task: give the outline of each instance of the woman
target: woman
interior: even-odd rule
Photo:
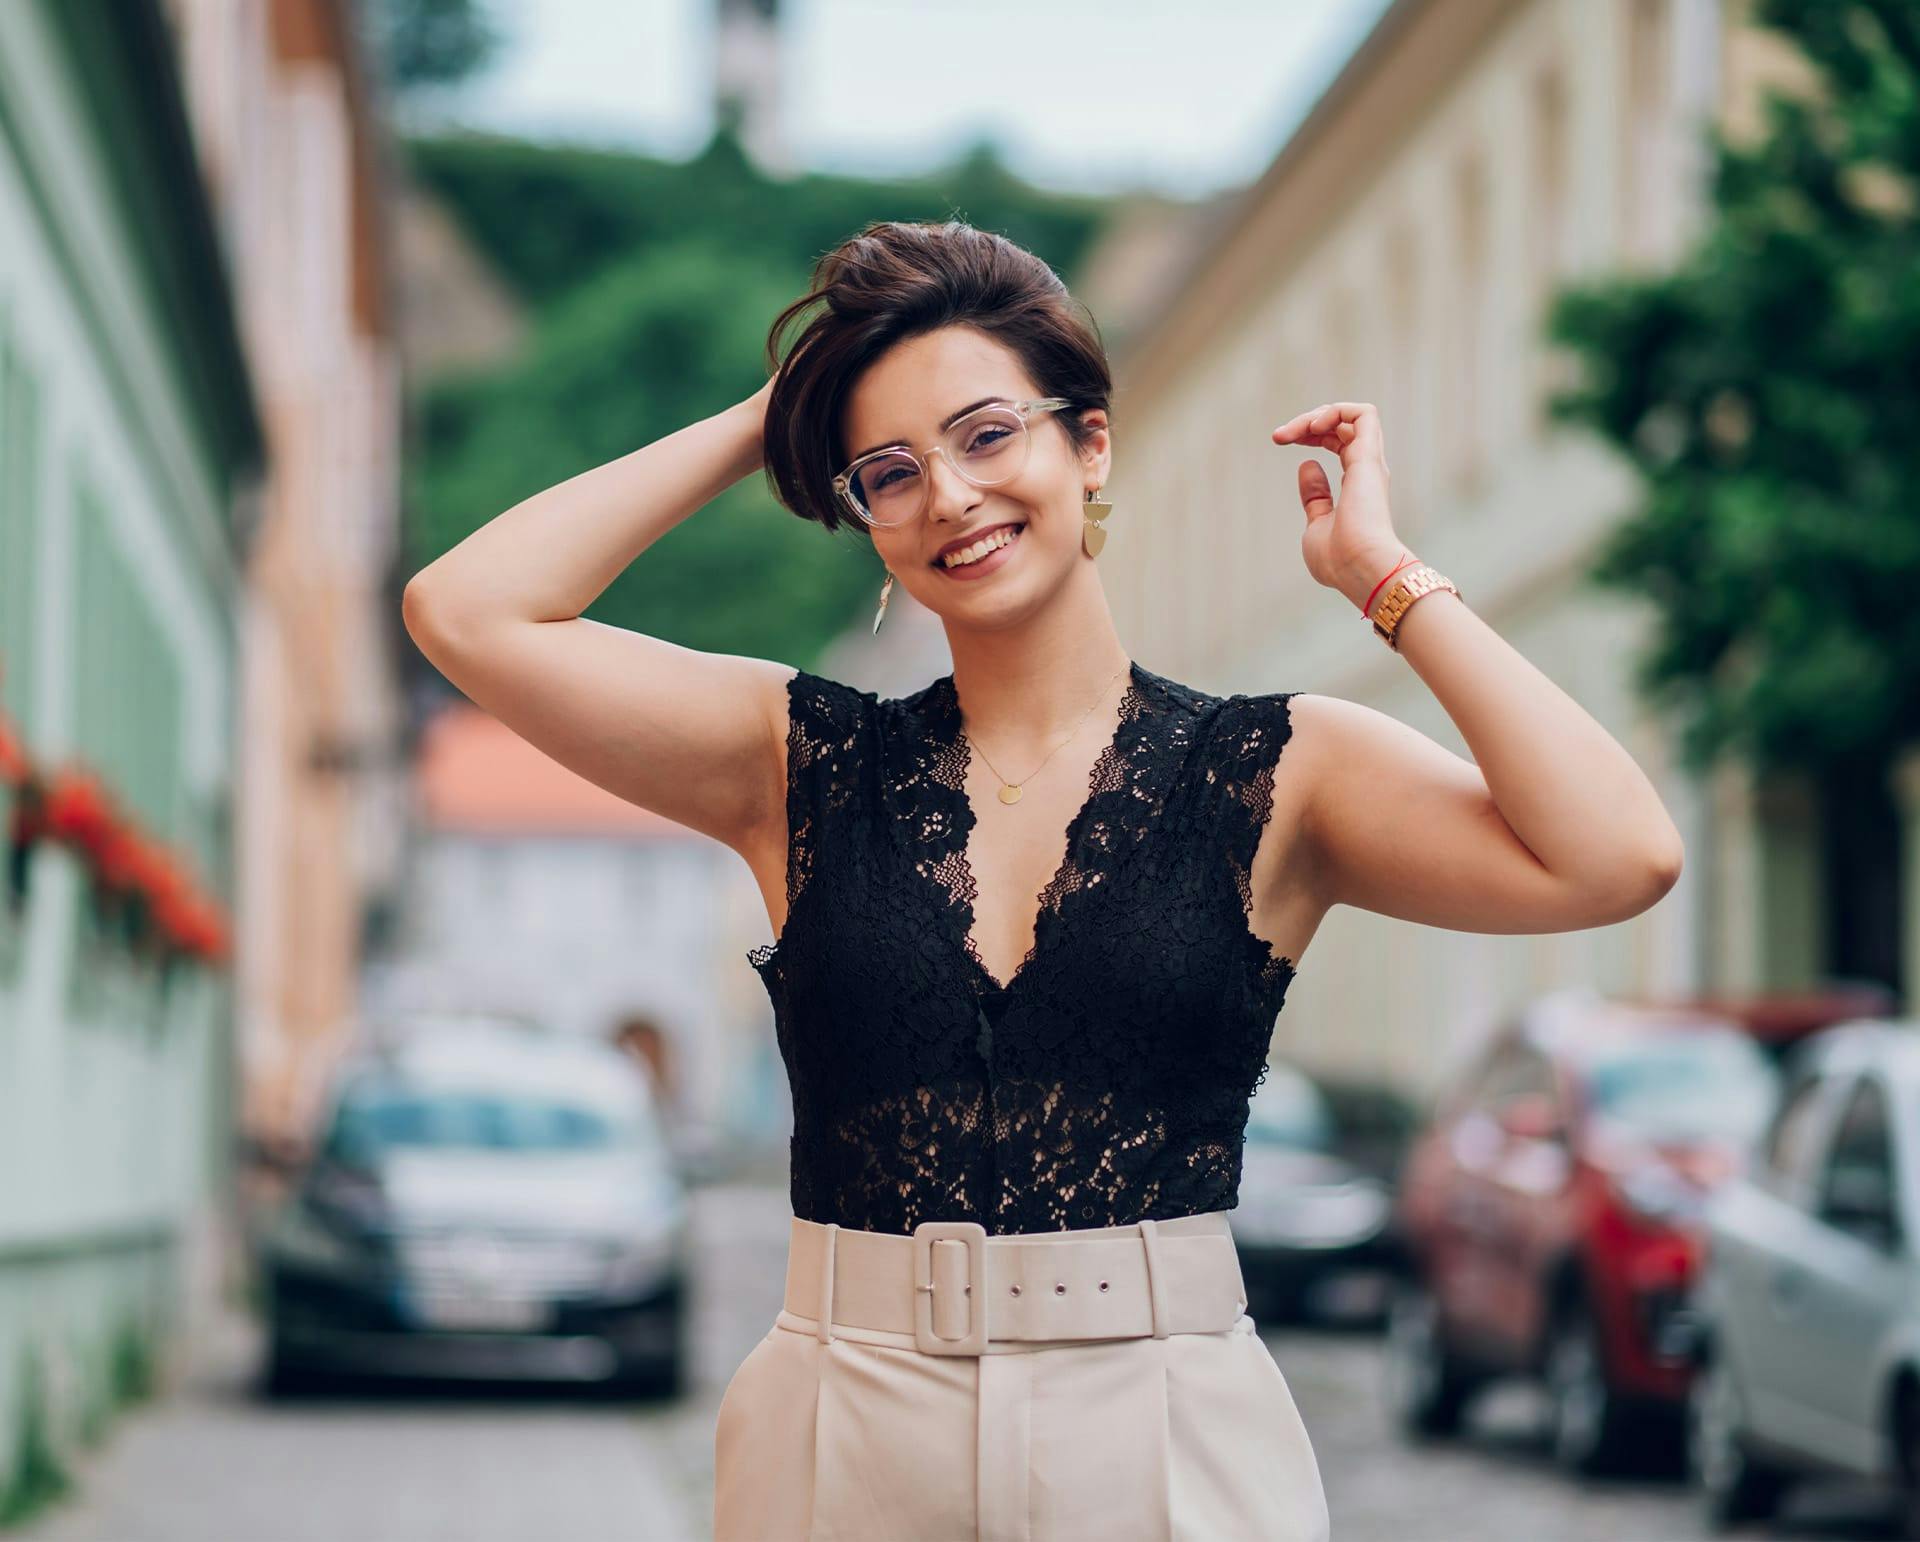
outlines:
[[[1115,629],[1098,574],[1112,449],[1108,369],[1094,329],[1046,265],[1008,241],[958,223],[873,225],[820,260],[813,290],[775,320],[767,349],[774,376],[753,398],[513,506],[413,579],[404,596],[408,630],[447,676],[514,729],[596,783],[731,845],[755,872],[778,940],[748,955],[768,989],[795,1103],[786,1305],[727,1385],[716,1423],[715,1535],[742,1538],[1326,1538],[1329,1522],[1318,1467],[1288,1386],[1249,1318],[1230,1232],[1247,1110],[1290,979],[1323,914],[1337,902],[1458,931],[1537,932],[1601,926],[1642,912],[1675,882],[1682,844],[1655,791],[1621,746],[1402,547],[1392,528],[1381,422],[1369,404],[1332,402],[1279,425],[1274,443],[1336,452],[1344,472],[1338,500],[1316,460],[1298,466],[1307,571],[1357,608],[1433,690],[1474,753],[1470,763],[1376,710],[1305,692],[1209,695],[1134,661]],[[580,618],[613,577],[671,527],[762,464],[793,513],[866,534],[886,571],[875,628],[897,584],[940,617],[953,670],[897,700],[758,658],[710,655]],[[824,301],[782,360],[783,329]]]

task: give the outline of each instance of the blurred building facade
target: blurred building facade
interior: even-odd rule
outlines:
[[[398,484],[398,384],[381,249],[381,184],[375,118],[339,0],[24,0],[0,8],[0,704],[35,763],[85,765],[140,824],[182,853],[231,920],[232,962],[185,970],[164,989],[96,916],[84,867],[59,841],[38,841],[0,921],[0,1514],[48,1477],[166,1355],[175,1329],[225,1283],[234,1112],[265,1128],[291,1116],[287,1089],[350,1013],[367,919],[382,916],[405,802],[390,635],[397,635],[398,584],[390,575]]]
[[[344,0],[166,0],[178,34],[193,120],[236,280],[243,336],[258,384],[271,466],[249,555],[242,618],[241,734],[236,848],[239,922],[236,1011],[244,1130],[269,1142],[303,1137],[316,1091],[351,1034],[363,950],[384,935],[399,882],[406,813],[405,717],[399,682],[397,549],[402,428],[402,375],[389,212],[392,182],[380,103]]]
[[[1817,842],[1802,788],[1759,784],[1732,768],[1702,784],[1678,772],[1667,731],[1635,698],[1629,675],[1648,617],[1580,582],[1595,546],[1636,499],[1628,469],[1587,436],[1547,424],[1542,404],[1563,365],[1538,339],[1552,287],[1581,275],[1670,261],[1706,214],[1702,123],[1750,126],[1760,82],[1793,73],[1779,45],[1749,26],[1736,0],[1396,0],[1220,231],[1169,281],[1164,302],[1116,353],[1114,535],[1102,558],[1116,615],[1139,652],[1166,672],[1223,690],[1302,689],[1367,702],[1472,758],[1430,690],[1301,560],[1295,452],[1273,446],[1270,429],[1295,413],[1330,400],[1371,400],[1383,410],[1398,529],[1410,548],[1451,576],[1479,614],[1599,719],[1654,777],[1688,844],[1681,883],[1651,911],[1619,926],[1540,936],[1492,936],[1423,928],[1337,906],[1310,946],[1278,1029],[1277,1046],[1312,1064],[1427,1085],[1521,999],[1560,983],[1652,992],[1802,985],[1831,968],[1821,938]]]
[[[86,768],[121,814],[182,854],[206,890],[230,907],[238,646],[234,615],[263,444],[254,398],[162,16],[152,7],[46,0],[0,7],[0,702],[24,755],[38,768]],[[54,1486],[66,1456],[151,1369],[177,1297],[204,1266],[224,1170],[232,993],[227,971],[195,964],[164,984],[96,907],[88,848],[45,838],[20,847],[0,914],[0,1515]]]

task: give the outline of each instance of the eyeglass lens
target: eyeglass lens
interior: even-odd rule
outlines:
[[[950,460],[967,479],[983,486],[1006,482],[1021,471],[1028,442],[1027,426],[1020,414],[1008,408],[984,408],[955,424],[942,439]],[[917,515],[927,492],[927,478],[919,459],[909,451],[895,450],[877,456],[861,465],[849,480],[849,496],[867,519],[880,526],[901,524]]]

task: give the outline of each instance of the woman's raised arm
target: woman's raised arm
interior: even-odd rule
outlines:
[[[1398,624],[1398,650],[1446,710],[1474,757],[1467,761],[1406,724],[1363,704],[1302,693],[1291,704],[1295,735],[1287,750],[1310,787],[1304,822],[1315,843],[1329,900],[1433,926],[1486,933],[1539,933],[1595,927],[1624,920],[1650,907],[1675,884],[1684,861],[1682,839],[1654,787],[1626,750],[1591,715],[1456,597],[1442,589],[1413,603]],[[1297,416],[1273,431],[1275,443],[1331,450],[1341,457],[1344,478],[1337,503],[1323,468],[1309,459],[1299,467],[1304,556],[1311,575],[1372,615],[1385,595],[1378,583],[1406,553],[1390,525],[1383,431],[1373,405],[1340,401]],[[1356,646],[1380,646],[1357,627]]]
[[[768,383],[756,395],[601,466],[582,472],[505,510],[411,578],[402,597],[405,626],[424,654],[474,702],[562,764],[617,795],[738,848],[751,833],[785,814],[776,738],[785,723],[784,689],[793,667],[775,661],[694,650],[642,633],[586,619],[580,614],[632,561],[681,520],[760,467]]]

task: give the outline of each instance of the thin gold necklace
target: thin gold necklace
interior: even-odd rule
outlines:
[[[1022,795],[1024,781],[1037,774],[1054,754],[1075,736],[1079,728],[1106,697],[1106,690],[1132,666],[1130,661],[1110,679],[1100,696],[1063,739],[1053,747],[1029,776],[1018,782],[1008,782],[986,756],[984,750],[966,733],[963,714],[962,734],[973,749],[978,751],[994,775],[1002,784],[998,792],[999,800],[1008,805],[1019,801]]]

